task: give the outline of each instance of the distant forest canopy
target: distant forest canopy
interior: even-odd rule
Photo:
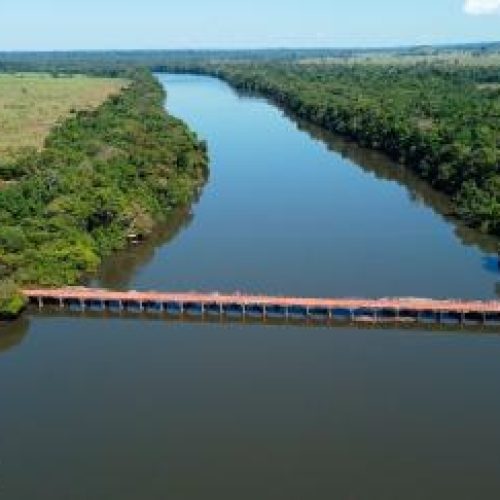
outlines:
[[[130,238],[150,234],[155,223],[166,218],[177,208],[189,205],[206,179],[208,163],[205,144],[179,120],[168,115],[164,108],[165,94],[161,85],[148,71],[138,71],[125,75],[130,81],[120,94],[111,96],[97,109],[78,111],[54,128],[47,138],[42,152],[32,151],[26,155],[20,155],[5,168],[11,182],[0,190],[0,318],[15,315],[24,304],[15,285],[75,285],[83,276],[96,270],[103,257],[126,245]]]
[[[0,52],[0,71],[58,71],[62,72],[81,71],[100,74],[121,71],[132,66],[152,69],[174,63],[218,61],[231,62],[237,61],[248,62],[262,62],[314,60],[327,60],[331,59],[346,60],[356,60],[397,58],[403,61],[445,59],[452,61],[468,60],[472,63],[479,63],[500,58],[500,41],[492,43],[458,44],[450,45],[383,48],[296,48],[241,50],[145,50],[111,51]]]

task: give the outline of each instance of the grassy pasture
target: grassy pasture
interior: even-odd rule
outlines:
[[[331,56],[320,58],[304,58],[299,61],[299,64],[313,64],[320,65],[343,64],[351,65],[356,63],[367,64],[371,64],[375,66],[412,66],[418,64],[449,65],[456,68],[465,67],[477,67],[481,68],[496,67],[500,66],[500,53],[496,52],[489,54],[475,54],[464,51],[448,52],[450,53],[436,51],[435,53],[423,54],[397,54],[380,52],[368,54],[366,53],[354,54],[350,57]]]
[[[12,160],[18,152],[24,148],[34,148],[39,149],[43,146],[44,140],[51,128],[59,121],[67,117],[72,111],[93,108],[102,103],[110,94],[119,92],[126,84],[125,80],[109,78],[97,78],[80,75],[55,77],[49,74],[33,73],[24,73],[20,74],[0,74],[0,160]]]

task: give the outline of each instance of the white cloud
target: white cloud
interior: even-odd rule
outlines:
[[[500,0],[465,0],[464,11],[469,14],[476,15],[492,14],[496,13],[500,13]]]

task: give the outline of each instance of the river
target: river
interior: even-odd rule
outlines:
[[[174,321],[136,316],[73,315],[31,311],[16,323],[0,328],[0,498],[10,499],[274,499],[460,499],[500,497],[500,336],[494,333],[445,330],[333,328],[231,323]],[[209,77],[161,74],[157,77],[167,87],[169,112],[183,119],[209,143],[211,176],[191,214],[180,213],[145,244],[107,261],[93,285],[136,289],[224,291],[309,296],[405,296],[495,298],[500,280],[494,251],[496,242],[464,228],[447,216],[448,202],[406,171],[383,157],[294,119],[262,98],[237,94],[224,83]]]

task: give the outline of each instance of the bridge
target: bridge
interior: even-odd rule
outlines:
[[[143,313],[201,316],[234,316],[265,319],[270,318],[327,321],[378,322],[409,322],[436,323],[448,322],[465,323],[478,323],[488,325],[500,325],[500,301],[435,300],[431,299],[407,298],[360,299],[350,298],[307,298],[254,295],[188,292],[176,293],[171,292],[117,291],[79,287],[67,287],[56,289],[27,289],[22,291],[31,303],[41,308],[46,306],[82,310],[99,310],[145,312]]]

